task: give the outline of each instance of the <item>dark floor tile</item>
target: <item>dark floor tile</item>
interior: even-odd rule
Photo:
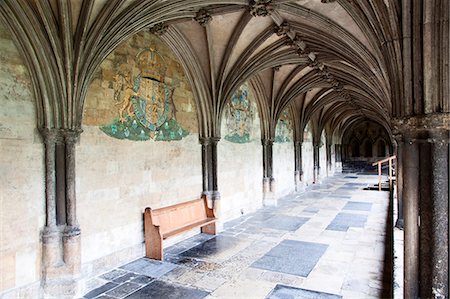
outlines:
[[[365,224],[367,220],[367,215],[354,214],[348,213],[340,213],[336,215],[336,216],[327,227],[326,230],[345,231],[347,231],[349,227],[364,227]]]
[[[372,207],[372,203],[361,202],[349,201],[343,208],[343,210],[348,210],[365,211],[370,211]]]
[[[145,258],[141,258],[125,265],[119,268],[154,278],[158,278],[174,269],[177,266],[171,263],[154,260]]]
[[[303,217],[297,217],[285,215],[276,215],[261,223],[262,227],[274,229],[278,230],[291,231],[295,231],[308,221],[311,218]]]
[[[138,275],[137,277],[133,278],[130,282],[139,284],[144,285],[145,285],[153,281],[154,279],[150,277],[142,275]]]
[[[93,290],[83,296],[84,298],[89,299],[93,298],[106,292],[118,286],[118,284],[116,283],[108,282],[100,287]]]
[[[277,284],[275,288],[272,291],[266,298],[271,299],[293,299],[297,298],[306,299],[339,299],[343,297],[337,295],[314,291],[298,288]]]
[[[126,271],[119,269],[115,269],[102,275],[99,277],[103,279],[112,281],[113,280],[128,273],[128,271]]]
[[[186,251],[180,254],[181,256],[188,257],[196,258],[201,257],[205,257],[219,253],[223,251],[231,248],[237,245],[240,241],[239,239],[234,237],[224,236],[219,235]]]
[[[123,298],[132,293],[136,290],[143,286],[135,283],[128,282],[118,286],[118,287],[106,292],[106,295],[118,298]]]
[[[328,245],[324,244],[289,240],[285,240],[273,248],[261,258],[252,264],[251,267],[289,274],[305,277],[307,277],[311,271],[315,266],[328,247]]]
[[[139,276],[139,274],[133,273],[128,273],[124,275],[113,280],[114,283],[118,283],[119,284],[130,280],[138,276]]]
[[[200,233],[190,238],[173,245],[169,247],[164,250],[165,254],[178,254],[191,248],[214,237],[214,235]]]
[[[179,286],[165,282],[156,280],[148,285],[139,290],[125,298],[130,299],[141,299],[146,298],[159,299],[178,299],[182,298],[197,299],[205,298],[209,294],[208,292],[196,289]]]

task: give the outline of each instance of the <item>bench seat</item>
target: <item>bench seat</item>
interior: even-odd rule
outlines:
[[[215,222],[217,221],[213,209],[209,208],[207,204],[206,197],[158,209],[145,208],[144,217],[144,226],[146,253],[146,257],[154,259],[163,260],[163,240],[188,231],[192,229],[200,227],[203,233],[212,234],[216,234]]]

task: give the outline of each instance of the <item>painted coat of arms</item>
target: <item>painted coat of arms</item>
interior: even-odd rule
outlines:
[[[231,99],[228,103],[225,109],[224,114],[227,133],[224,138],[226,140],[235,143],[246,143],[251,142],[251,135],[255,110],[252,104],[249,100],[249,87],[244,83],[233,95]]]
[[[114,98],[118,111],[118,117],[110,124],[101,127],[101,130],[109,136],[120,139],[137,140],[146,140],[153,139],[157,141],[165,141],[180,140],[190,133],[184,129],[176,122],[176,110],[173,99],[173,94],[176,87],[171,86],[165,81],[165,77],[167,66],[163,57],[154,48],[148,48],[139,52],[136,56],[136,63],[140,72],[134,75],[132,70],[128,73],[119,73],[115,75],[113,84],[114,92]]]
[[[281,115],[277,123],[277,124],[275,132],[275,142],[280,143],[286,143],[291,141],[291,138],[293,131],[291,119],[288,110],[284,110]]]

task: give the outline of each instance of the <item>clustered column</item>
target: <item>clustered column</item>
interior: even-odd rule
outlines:
[[[319,156],[320,144],[314,144],[313,149],[314,170],[314,183],[316,184],[320,184],[320,167]]]
[[[203,186],[203,193],[208,197],[214,200],[220,200],[220,194],[218,190],[217,165],[218,164],[217,155],[217,145],[220,139],[219,137],[203,137],[199,139],[202,146],[202,164]]]
[[[404,292],[406,298],[448,298],[448,241],[449,231],[448,227],[449,189],[449,140],[450,130],[433,123],[428,125],[429,120],[412,119],[413,125],[405,126],[402,132],[402,139],[397,136],[398,143],[399,167],[401,178],[398,182],[403,200],[405,273]]]
[[[305,189],[304,179],[303,175],[302,156],[302,141],[295,141],[294,143],[295,159],[295,181],[296,191],[299,192],[304,191]]]
[[[76,215],[76,197],[75,146],[82,130],[74,130],[50,128],[45,128],[40,130],[45,145],[45,165],[46,171],[45,175],[46,197],[46,225],[43,231],[43,264],[44,268],[43,275],[44,292],[51,296],[53,294],[59,294],[66,291],[73,295],[77,292],[76,282],[80,271],[81,256],[80,245],[80,230]]]
[[[263,155],[263,182],[264,204],[267,205],[276,205],[276,198],[275,194],[276,190],[276,184],[275,179],[273,176],[273,139],[262,139]]]

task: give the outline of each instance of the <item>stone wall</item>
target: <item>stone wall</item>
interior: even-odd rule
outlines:
[[[293,142],[288,142],[284,143],[274,143],[273,148],[273,165],[274,171],[273,175],[275,179],[276,183],[276,195],[281,196],[285,195],[295,190],[295,164],[294,155],[295,155]]]
[[[292,117],[287,108],[281,114],[280,118],[277,123],[275,137],[275,141],[273,145],[273,176],[276,182],[276,195],[281,196],[285,195],[295,190],[295,155],[293,139],[293,124]]]
[[[30,79],[23,61],[12,41],[9,31],[0,22],[0,145],[0,290],[0,298],[5,294],[11,297],[36,297],[39,285],[35,283],[41,278],[41,248],[40,231],[45,222],[44,205],[44,176],[43,145],[36,130],[36,110],[32,92]]]
[[[86,100],[82,135],[77,151],[77,186],[78,216],[82,234],[82,260],[84,274],[90,276],[143,255],[143,212],[146,207],[158,208],[197,198],[202,193],[201,146],[198,141],[198,132],[195,103],[187,80],[175,56],[163,42],[148,33],[140,33],[121,44],[101,65],[90,87]]]
[[[254,211],[262,206],[262,180],[263,176],[262,151],[260,125],[260,121],[252,91],[249,88],[247,84],[244,84],[233,97],[226,109],[222,118],[221,127],[221,132],[222,138],[218,145],[218,187],[221,194],[221,216],[223,220],[228,220],[250,212]]]

